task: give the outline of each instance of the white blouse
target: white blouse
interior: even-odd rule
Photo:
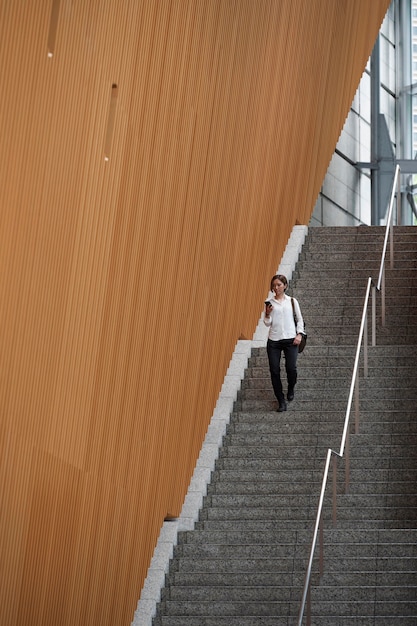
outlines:
[[[284,294],[284,299],[280,301],[271,298],[270,301],[273,307],[271,312],[269,318],[264,317],[264,323],[269,329],[268,338],[275,341],[294,338],[296,334],[304,332],[304,323],[300,307],[297,299],[293,298],[296,317],[297,317],[297,326],[295,326],[293,310],[290,296]]]

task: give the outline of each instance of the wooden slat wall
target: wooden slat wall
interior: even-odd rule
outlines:
[[[0,198],[1,379],[0,468],[0,623],[9,626],[130,625],[163,517],[177,516],[237,338],[252,336],[268,286],[294,223],[307,223],[364,66],[389,3],[385,0],[101,0],[88,2],[69,0],[0,0]]]

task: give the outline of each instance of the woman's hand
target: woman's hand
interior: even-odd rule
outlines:
[[[272,304],[268,304],[270,303],[266,304],[265,305],[265,316],[268,317],[269,317],[271,312],[273,308]]]
[[[293,344],[293,345],[297,345],[297,346],[301,343],[302,337],[301,333],[298,333],[294,339]]]

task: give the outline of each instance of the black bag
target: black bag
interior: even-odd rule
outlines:
[[[303,333],[302,334],[302,338],[300,343],[298,346],[298,351],[299,353],[303,352],[304,349],[306,344],[307,338],[307,334]]]
[[[302,337],[300,344],[298,346],[298,351],[299,353],[303,352],[304,349],[306,345],[307,339],[307,333],[305,332],[303,333],[299,333],[303,336]],[[291,298],[291,302],[293,310],[294,320],[295,326],[297,329],[297,318],[295,312],[294,302],[292,296]],[[304,332],[306,327],[304,320]]]

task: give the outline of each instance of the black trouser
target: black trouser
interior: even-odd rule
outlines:
[[[293,344],[293,339],[287,339],[276,341],[268,339],[267,346],[267,351],[272,384],[274,392],[279,404],[284,403],[284,397],[280,373],[280,369],[281,353],[284,352],[285,362],[285,367],[289,389],[293,389],[297,381],[297,366],[298,346]]]

